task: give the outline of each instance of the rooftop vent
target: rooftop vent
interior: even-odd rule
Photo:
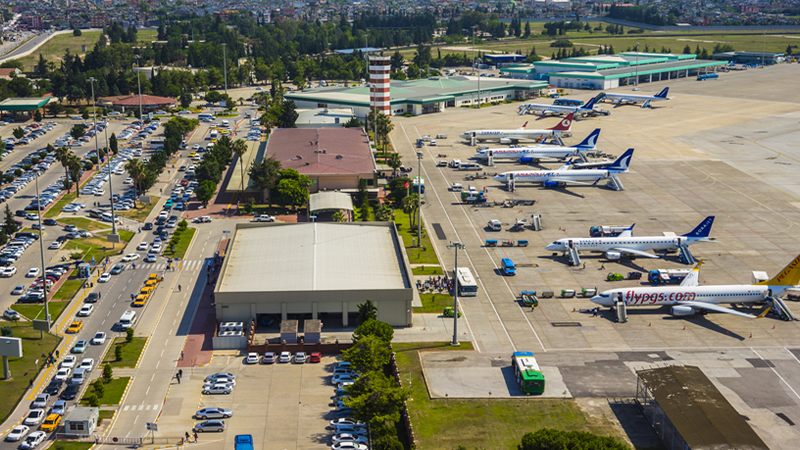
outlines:
[[[343,159],[343,156],[342,155],[338,155],[334,158],[339,159]]]

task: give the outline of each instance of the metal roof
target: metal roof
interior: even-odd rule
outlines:
[[[28,97],[26,98],[8,98],[0,102],[0,111],[33,111],[43,106],[49,102],[50,98],[48,97]]]
[[[662,368],[643,370],[637,372],[655,399],[677,431],[685,441],[690,449],[767,449],[768,447],[739,413],[731,405],[716,387],[698,367],[690,366],[669,366]]]
[[[401,245],[392,222],[319,223],[305,223],[237,224],[216,289],[219,293],[313,291],[411,289],[410,283],[404,275],[405,270]]]
[[[309,208],[310,212],[341,210],[353,211],[354,209],[352,198],[350,195],[342,192],[326,191],[328,192],[318,192],[309,196]]]
[[[714,66],[718,66],[727,64],[726,62],[705,60],[675,61],[668,62],[639,67],[638,76],[655,74],[679,70],[684,70]],[[619,67],[621,68],[609,69],[597,72],[583,72],[579,71],[550,73],[551,76],[561,76],[569,78],[608,79],[616,79],[636,76],[637,73],[633,67]]]
[[[287,128],[285,129],[275,129],[268,138],[265,157],[272,157],[279,161],[283,169],[292,168],[305,175],[336,174],[359,174],[374,173],[376,167],[368,137],[362,128]]]

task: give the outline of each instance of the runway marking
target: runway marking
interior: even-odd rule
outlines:
[[[149,385],[146,391],[146,397],[149,393],[150,387]]]
[[[778,372],[774,367],[770,367],[770,368],[780,379],[795,395],[799,400],[800,398],[800,394],[797,393],[792,387]],[[749,349],[757,356],[761,359],[763,360],[765,359],[752,348]]]
[[[166,349],[162,350],[160,357],[161,356],[162,358],[165,351],[165,350]]]

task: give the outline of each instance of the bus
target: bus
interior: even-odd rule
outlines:
[[[478,286],[469,268],[463,267],[456,268],[456,280],[459,296],[477,296]]]
[[[514,352],[512,355],[512,364],[517,381],[523,393],[527,395],[534,394],[542,394],[545,389],[545,381],[544,376],[540,369],[532,352]]]
[[[555,100],[553,104],[555,105],[566,106],[571,106],[578,107],[583,105],[584,101],[573,99],[560,98]]]
[[[164,140],[160,139],[154,139],[150,141],[150,148],[154,150],[163,150],[164,146]]]
[[[719,75],[715,73],[711,73],[709,74],[705,74],[699,75],[697,76],[697,80],[700,81],[711,79],[715,79],[719,78]]]

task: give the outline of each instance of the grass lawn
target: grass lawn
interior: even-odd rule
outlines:
[[[111,228],[111,223],[108,224],[96,221],[81,217],[65,217],[58,220],[61,223],[73,225],[81,229],[89,231],[102,230],[106,229]]]
[[[183,231],[178,239],[178,243],[175,247],[173,252],[169,245],[168,245],[166,250],[163,252],[163,256],[172,258],[183,259],[194,236],[197,230],[198,229],[190,227]]]
[[[53,296],[53,300],[71,300],[82,286],[85,280],[77,278],[78,270],[75,269],[70,273],[69,277],[55,293]]]
[[[120,236],[120,238],[124,243],[130,242],[133,237],[135,233],[131,231],[119,229],[119,227],[117,231]],[[108,230],[97,233],[97,234],[105,236],[106,235],[110,234],[112,230]]]
[[[130,343],[126,343],[124,338],[115,338],[112,346],[106,354],[106,356],[103,361],[102,365],[109,364],[114,368],[123,367],[135,367],[135,366],[146,343],[146,338],[140,337],[134,337]],[[120,361],[116,361],[116,346],[122,346],[122,358]]]
[[[420,294],[421,302],[422,300],[423,307],[419,308],[413,308],[413,312],[418,313],[442,313],[445,307],[453,307],[454,300],[452,296],[448,294]]]
[[[440,266],[426,266],[416,267],[412,268],[413,275],[433,275],[431,276],[440,275],[444,275],[443,271]]]
[[[17,403],[22,399],[28,388],[32,379],[36,377],[39,371],[44,365],[44,359],[41,355],[46,355],[54,351],[60,341],[59,337],[48,333],[44,333],[44,338],[40,339],[40,332],[34,330],[31,322],[3,322],[3,326],[12,327],[13,337],[22,338],[23,358],[9,358],[9,368],[12,376],[11,380],[4,380],[0,382],[0,399],[4,399],[0,404],[0,421],[4,421],[16,407]],[[37,359],[40,361],[38,367],[34,364]]]
[[[423,233],[421,247],[412,247],[413,239],[416,239],[416,229],[410,229],[409,217],[401,211],[397,211],[395,215],[395,222],[399,233],[405,245],[410,264],[429,264],[438,265],[439,262],[427,233],[424,223],[422,227]]]
[[[89,442],[84,442],[62,441],[54,441],[53,445],[49,448],[53,450],[89,450],[95,443]],[[101,414],[104,411],[100,411]]]
[[[130,241],[134,233],[126,230],[118,230],[121,239],[123,244],[121,245],[110,243],[102,237],[97,236],[89,238],[78,239],[69,241],[64,249],[82,253],[81,259],[85,260],[90,260],[94,257],[95,261],[99,261],[108,256],[114,256],[122,253],[126,243]],[[111,229],[107,231],[97,233],[102,236],[110,233]]]
[[[44,320],[45,316],[44,311],[44,305],[28,304],[13,304],[11,308],[31,320],[40,319]],[[51,323],[55,322],[68,304],[70,302],[62,301],[48,301],[48,308],[51,318]]]
[[[44,218],[54,218],[62,213],[62,208],[69,203],[72,203],[76,198],[76,194],[73,192],[66,194],[57,202],[44,213]]]
[[[393,343],[403,387],[410,385],[409,412],[416,434],[419,448],[437,448],[452,449],[462,446],[466,448],[516,449],[525,433],[535,431],[541,428],[551,428],[569,431],[584,431],[607,436],[609,430],[614,429],[606,419],[595,419],[586,416],[575,401],[560,399],[523,398],[517,399],[429,399],[417,352],[422,351],[444,351],[452,349],[448,343]],[[459,350],[471,349],[471,343],[463,342]]]
[[[150,204],[136,203],[136,208],[132,209],[128,211],[117,211],[116,215],[128,218],[139,221],[144,222],[155,206],[159,200],[159,197],[155,196],[150,196],[151,202]]]
[[[103,396],[98,396],[99,403],[102,405],[114,405],[119,404],[130,379],[130,377],[120,377],[118,378],[113,378],[110,383],[104,385],[105,388]],[[82,399],[81,400],[81,405],[88,406],[86,399],[90,394],[98,394],[91,384],[86,390]]]

